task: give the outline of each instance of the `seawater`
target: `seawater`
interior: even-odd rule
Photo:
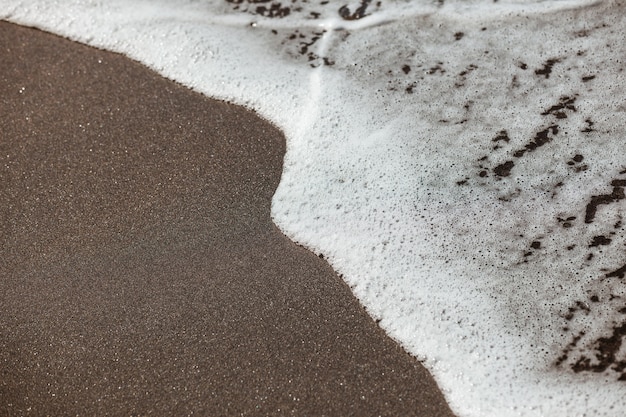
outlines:
[[[47,30],[94,46],[120,52],[202,93],[252,108],[284,130],[288,143],[283,176],[272,205],[273,220],[290,238],[325,256],[383,329],[429,368],[458,416],[622,416],[626,407],[626,235],[624,231],[626,172],[626,5],[620,2],[566,1],[303,1],[256,3],[249,1],[68,1],[64,2],[0,0],[0,18]]]

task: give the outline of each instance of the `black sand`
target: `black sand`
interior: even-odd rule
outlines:
[[[280,178],[285,142],[281,132],[249,111],[203,97],[159,76],[120,55],[99,51],[35,30],[0,22],[0,416],[202,415],[448,416],[452,415],[430,374],[391,340],[371,320],[343,282],[324,261],[286,239],[269,219],[270,200]]]

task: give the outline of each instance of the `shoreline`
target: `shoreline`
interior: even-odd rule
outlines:
[[[41,31],[0,22],[3,59],[0,65],[7,90],[0,112],[6,129],[2,139],[0,196],[8,202],[3,210],[1,275],[8,277],[2,281],[0,360],[4,382],[0,383],[1,414],[124,414],[277,415],[398,415],[447,416],[453,415],[429,373],[376,325],[343,282],[326,262],[288,240],[271,222],[269,210],[272,195],[280,179],[285,143],[282,133],[250,111],[210,99],[163,78],[128,58],[75,43]]]

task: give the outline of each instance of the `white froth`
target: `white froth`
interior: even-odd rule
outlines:
[[[89,1],[61,2],[0,0],[0,18],[49,30],[82,42],[127,54],[165,75],[206,94],[252,107],[286,131],[288,146],[283,177],[273,201],[273,219],[287,235],[327,258],[382,327],[430,369],[458,416],[622,416],[626,404],[626,350],[621,346],[626,330],[626,271],[626,238],[624,231],[626,172],[626,83],[623,78],[625,7],[618,2],[562,1],[512,1],[370,2],[287,3],[269,11],[270,3],[211,1]]]

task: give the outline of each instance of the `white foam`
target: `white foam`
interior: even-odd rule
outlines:
[[[203,93],[252,107],[286,131],[288,146],[283,177],[273,201],[273,219],[289,237],[326,256],[381,326],[431,370],[458,416],[621,416],[626,408],[626,382],[620,381],[626,348],[616,349],[604,370],[599,361],[607,358],[609,336],[619,346],[626,286],[616,271],[626,263],[623,217],[626,201],[618,198],[625,179],[626,85],[623,76],[625,9],[619,2],[559,1],[382,2],[380,6],[370,4],[363,19],[341,20],[338,10],[353,14],[363,2],[332,2],[324,6],[306,2],[289,3],[290,15],[272,19],[257,14],[258,4],[209,1],[72,1],[62,2],[0,0],[0,18],[49,30],[82,42],[123,53]],[[591,217],[593,196],[607,195]]]

